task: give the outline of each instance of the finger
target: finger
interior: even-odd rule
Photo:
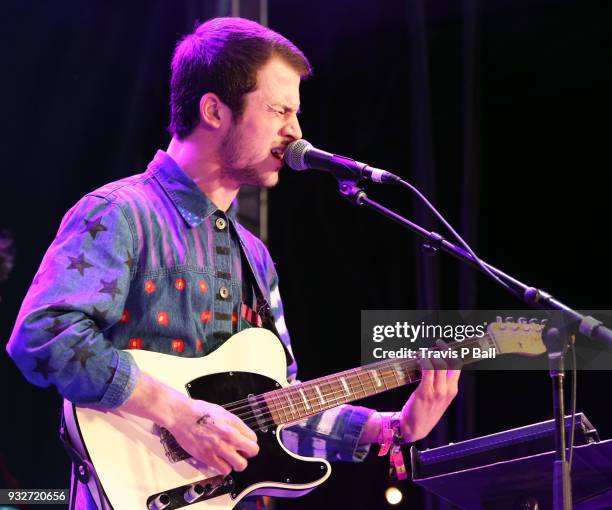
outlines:
[[[450,356],[446,358],[447,362],[446,364],[448,368],[452,371],[460,370],[463,365],[461,358],[457,355],[456,357]],[[453,352],[452,348],[448,344],[439,338],[436,342],[436,346],[441,350],[447,350]]]
[[[245,424],[240,418],[235,415],[228,413],[231,417],[229,421],[231,425],[237,429],[241,434],[252,441],[257,442],[257,436],[254,431]]]
[[[433,358],[430,360],[433,367],[436,372],[441,371],[442,371],[446,372],[447,368],[448,368],[447,363],[444,359]]]
[[[253,456],[257,454],[259,450],[259,448],[256,441],[254,441],[249,437],[247,437],[242,433],[242,429],[232,426],[232,423],[228,423],[217,427],[219,433],[222,440],[233,448],[236,449],[243,449]]]
[[[458,392],[458,384],[459,378],[461,374],[461,370],[449,370],[447,376],[447,383],[453,394],[455,396]]]
[[[422,387],[424,389],[432,389],[434,381],[434,373],[433,366],[430,360],[426,358],[420,358],[416,361],[419,365],[421,372],[421,381],[418,387]]]
[[[442,360],[432,360],[435,368],[434,372],[434,377],[433,384],[434,394],[438,396],[445,396],[447,392],[447,367],[446,363]]]
[[[228,463],[217,455],[211,455],[207,464],[221,474],[225,476],[229,475],[232,469],[229,463]]]
[[[244,470],[247,466],[247,460],[235,450],[228,445],[227,445],[217,454],[226,462],[230,465],[232,469],[239,472]]]
[[[250,458],[256,456],[259,452],[259,448],[258,444],[250,439],[245,437],[236,431],[230,438],[228,442],[237,450],[244,454],[244,456]]]
[[[436,370],[436,374],[434,380],[434,390],[439,395],[443,395],[452,399],[458,393],[458,379],[461,372],[460,370],[451,368],[456,360],[451,357],[445,358],[444,366],[442,367],[435,363],[436,368],[441,370]],[[443,340],[437,340],[436,343],[437,347],[441,350],[453,351]]]
[[[417,356],[417,362],[422,371],[423,370],[430,371],[434,369],[433,365],[432,364],[432,360],[428,354],[432,351],[428,351],[428,353],[424,357],[419,354]]]

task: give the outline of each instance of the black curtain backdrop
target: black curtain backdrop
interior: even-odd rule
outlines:
[[[611,309],[609,178],[610,61],[612,44],[609,27],[612,4],[591,0],[466,0],[462,2],[402,0],[309,2],[269,0],[269,26],[293,40],[310,58],[316,74],[302,86],[302,129],[314,145],[389,169],[420,186],[484,259],[578,308]],[[0,290],[0,335],[8,340],[20,303],[65,211],[86,192],[106,182],[141,171],[157,149],[167,147],[169,61],[176,40],[199,21],[226,11],[228,2],[110,1],[103,2],[10,0],[1,3],[2,65],[2,107],[0,225],[13,232],[17,250],[16,269]],[[283,172],[280,184],[270,192],[270,250],[277,264],[287,317],[302,381],[359,364],[360,309],[410,309],[429,306],[519,309],[523,306],[485,279],[444,254],[425,262],[411,233],[339,198],[335,181],[328,174]],[[1,354],[2,438],[0,449],[5,464],[24,488],[68,487],[68,463],[57,437],[59,398],[53,390],[31,387],[5,354]],[[426,444],[434,446],[551,418],[550,384],[547,372],[478,373],[462,375],[461,396]],[[370,455],[363,465],[336,464],[333,479],[305,498],[278,501],[277,508],[384,508],[387,460]],[[607,372],[580,372],[578,404],[606,439],[612,436],[612,420],[607,402],[612,375]],[[441,232],[441,228],[406,191],[368,187],[369,195]],[[440,507],[409,482],[405,484],[403,508]],[[381,409],[398,409],[410,392],[404,389],[363,403]]]

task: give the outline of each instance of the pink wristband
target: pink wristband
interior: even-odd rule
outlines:
[[[403,480],[407,478],[407,473],[401,449],[401,442],[400,421],[398,416],[399,412],[392,415],[381,415],[381,426],[378,440],[380,447],[378,456],[383,456],[390,452],[390,476],[399,480]]]

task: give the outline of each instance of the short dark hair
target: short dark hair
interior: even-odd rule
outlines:
[[[296,46],[283,36],[253,21],[234,17],[211,19],[199,25],[194,32],[186,36],[177,44],[172,61],[170,90],[171,110],[170,133],[181,140],[191,134],[200,121],[199,110],[200,99],[205,94],[211,92],[217,94],[223,103],[229,107],[234,117],[239,118],[244,110],[244,95],[256,89],[257,72],[274,56],[280,57],[298,72],[303,80],[313,73],[310,64],[305,56]]]

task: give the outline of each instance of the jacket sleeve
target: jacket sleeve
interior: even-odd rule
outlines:
[[[64,217],[57,235],[44,257],[39,270],[24,300],[7,347],[8,352],[28,380],[34,384],[44,387],[54,385],[63,397],[75,403],[106,409],[120,406],[132,393],[139,375],[137,366],[130,355],[113,347],[104,335],[104,331],[120,320],[134,270],[134,261],[137,257],[137,248],[130,224],[119,206],[105,198],[88,195],[77,203]]]
[[[367,455],[369,451],[369,445],[358,445],[367,421],[374,411],[364,407],[348,405],[341,405],[314,416],[296,425],[283,429],[281,435],[284,445],[290,450],[302,456],[321,457],[331,461],[339,460],[357,462],[362,461]],[[278,275],[268,253],[267,278],[270,290],[272,312],[275,318],[275,325],[282,340],[293,357],[289,334],[285,323],[283,307],[278,285]],[[295,361],[288,368],[288,381],[292,383],[297,382],[297,365]]]

